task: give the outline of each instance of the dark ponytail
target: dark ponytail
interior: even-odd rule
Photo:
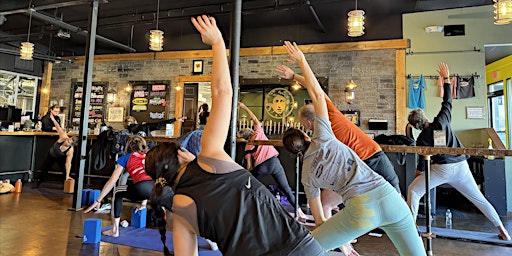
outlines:
[[[173,255],[166,245],[166,227],[165,208],[171,211],[173,197],[174,193],[170,187],[180,167],[177,154],[180,146],[175,143],[164,142],[159,144],[151,149],[147,154],[145,160],[145,168],[146,172],[155,182],[150,198],[151,206],[154,212],[156,221],[164,248],[164,255]]]

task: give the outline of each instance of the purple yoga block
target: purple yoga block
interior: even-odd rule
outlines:
[[[99,243],[101,238],[102,220],[102,219],[93,218],[89,218],[84,221],[84,228],[83,232],[84,234],[83,239],[83,243],[90,244],[92,244]]]
[[[147,210],[148,209],[144,208],[136,212],[137,208],[135,206],[132,210],[131,226],[137,228],[145,228],[146,226],[146,222]]]

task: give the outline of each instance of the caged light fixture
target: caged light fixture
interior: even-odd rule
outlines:
[[[162,51],[163,49],[163,41],[164,37],[163,36],[164,32],[158,29],[159,15],[159,4],[160,0],[158,0],[157,4],[156,23],[156,29],[152,30],[150,30],[149,49],[153,51]]]
[[[345,101],[349,104],[353,103],[353,102],[355,99],[355,89],[357,86],[357,85],[353,80],[349,80],[351,81],[347,82],[345,90]]]
[[[495,18],[494,24],[499,25],[501,25],[510,24],[512,20],[512,0],[493,0],[494,2],[494,20]]]
[[[364,35],[364,16],[365,12],[362,10],[358,10],[357,7],[357,0],[356,1],[355,10],[350,11],[348,14],[348,36],[352,37],[356,37]]]
[[[21,43],[20,52],[20,59],[25,60],[33,60],[34,44],[29,42],[30,35],[31,21],[33,9],[30,9],[29,28],[28,27],[27,41]]]

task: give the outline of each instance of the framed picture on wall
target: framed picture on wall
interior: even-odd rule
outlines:
[[[344,110],[342,111],[341,111],[351,122],[358,126],[360,126],[360,111],[356,110]]]
[[[193,72],[191,73],[196,74],[202,74],[203,72],[203,60],[193,60]]]

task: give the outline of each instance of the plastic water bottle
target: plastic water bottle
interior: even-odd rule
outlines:
[[[21,193],[22,191],[22,183],[21,179],[19,179],[15,182],[15,186],[14,191],[16,193]]]
[[[120,222],[120,225],[125,228],[129,226],[129,224],[127,220],[124,220]]]
[[[281,202],[281,197],[278,191],[276,195],[276,200],[279,202]]]
[[[452,229],[452,214],[450,210],[451,209],[447,209],[446,214],[446,228],[448,229]]]

